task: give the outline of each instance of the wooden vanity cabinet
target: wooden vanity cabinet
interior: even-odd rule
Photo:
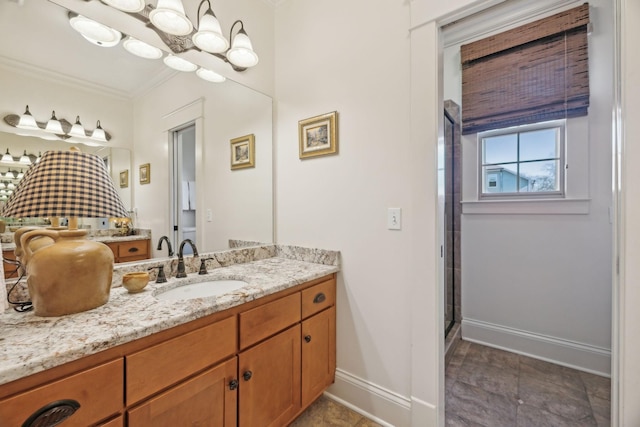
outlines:
[[[237,357],[233,359],[218,365],[184,382],[128,411],[127,415],[128,427],[172,426],[190,425],[195,426],[232,427],[237,425],[237,387],[228,385],[236,377],[237,369]]]
[[[134,240],[127,240],[124,236],[122,241],[109,242],[103,243],[111,249],[114,255],[114,262],[117,263],[145,260],[150,258],[150,239]]]
[[[303,407],[308,406],[320,396],[328,386],[334,382],[336,365],[336,308],[332,306],[324,311],[303,321],[301,325],[302,346],[301,355],[302,363],[301,398]]]
[[[111,361],[73,374],[0,401],[0,426],[21,426],[31,416],[46,406],[53,405],[64,400],[71,400],[79,404],[79,408],[64,423],[64,427],[85,427],[118,414],[122,409],[124,401],[123,390],[124,392],[123,374],[124,362],[122,358]]]
[[[335,380],[335,274],[297,287],[142,338],[31,376],[0,387],[0,407],[0,426],[19,426],[34,412],[50,402],[66,398],[78,400],[82,407],[65,422],[64,426],[136,427],[193,425],[221,427],[277,427],[287,425],[308,406]]]

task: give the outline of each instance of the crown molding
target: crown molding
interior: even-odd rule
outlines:
[[[126,92],[106,86],[97,84],[86,80],[60,73],[31,64],[23,62],[7,57],[0,55],[0,67],[12,71],[28,76],[58,84],[62,84],[74,88],[80,88],[95,93],[108,96],[122,100],[129,100],[131,97]]]
[[[131,92],[129,92],[92,82],[79,78],[60,73],[31,64],[0,55],[0,67],[24,75],[46,81],[67,86],[76,89],[82,89],[103,96],[108,96],[121,101],[130,101],[141,96],[175,76],[178,72],[167,68],[145,81],[145,83]]]

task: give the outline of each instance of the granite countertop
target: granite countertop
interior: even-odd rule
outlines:
[[[11,309],[0,314],[0,385],[152,334],[286,289],[339,271],[339,252],[274,245],[261,251],[235,250],[222,252],[219,258],[231,259],[237,251],[241,259],[237,263],[227,262],[213,269],[206,275],[191,273],[184,279],[170,278],[167,283],[159,284],[150,282],[142,293],[130,294],[122,287],[112,287],[109,302],[101,307],[84,312],[60,317],[38,317],[31,313],[18,313]],[[180,301],[165,301],[157,299],[154,295],[183,284],[216,279],[237,279],[246,281],[249,285],[221,296]],[[268,253],[271,257],[251,260],[249,254],[255,253]]]

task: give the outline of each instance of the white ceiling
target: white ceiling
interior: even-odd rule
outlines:
[[[166,67],[161,60],[150,60],[137,57],[126,52],[121,43],[111,48],[98,47],[88,42],[69,26],[67,10],[49,1],[43,0],[0,0],[0,62],[28,70],[38,67],[60,78],[69,77],[91,83],[123,96],[133,96],[144,88],[175,73]],[[96,1],[94,2],[76,2],[82,6],[93,3],[100,7],[107,7]],[[113,13],[129,18],[125,14],[113,9]]]

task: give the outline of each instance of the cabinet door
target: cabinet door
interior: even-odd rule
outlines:
[[[128,427],[171,426],[228,427],[236,426],[237,416],[237,383],[232,386],[232,381],[237,380],[237,358],[234,358],[172,388],[135,408],[128,411]]]
[[[240,383],[239,408],[239,427],[279,427],[284,425],[296,415],[301,407],[300,382],[300,334],[301,328],[298,324],[252,348],[239,354],[239,379]]]
[[[302,403],[303,407],[314,401],[328,386],[334,382],[336,363],[336,350],[335,343],[336,325],[335,321],[336,311],[334,306],[302,322]]]

